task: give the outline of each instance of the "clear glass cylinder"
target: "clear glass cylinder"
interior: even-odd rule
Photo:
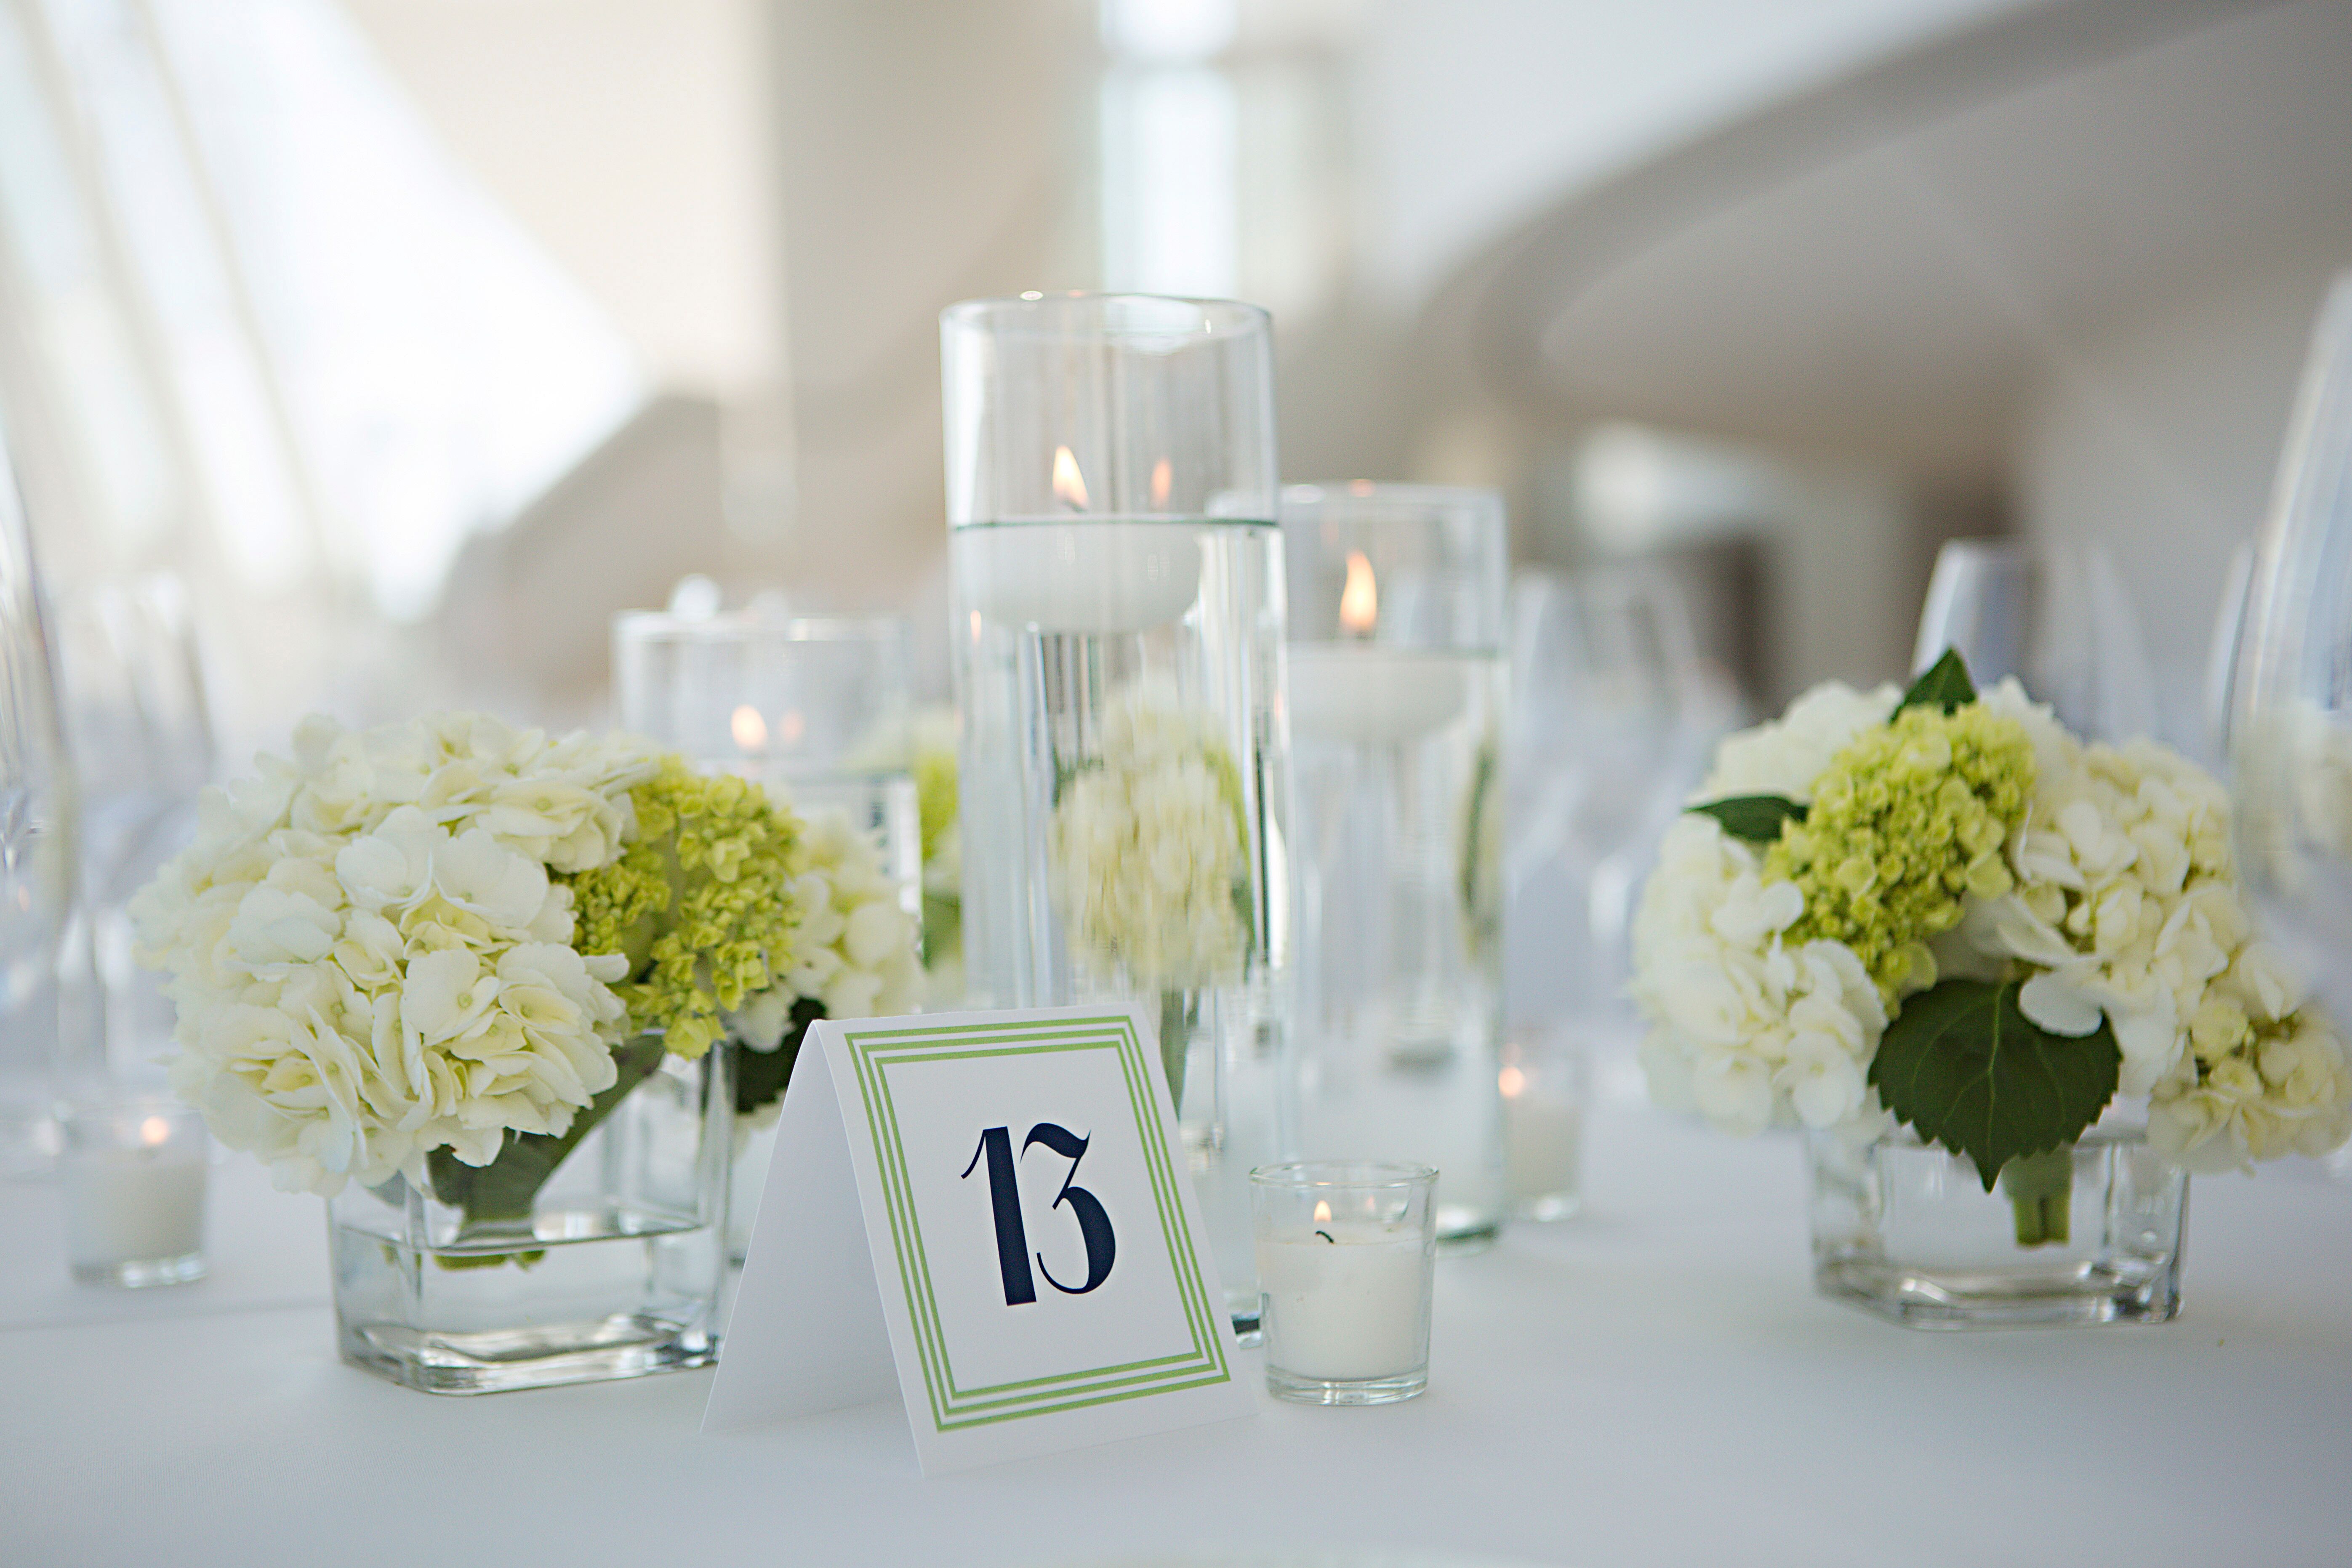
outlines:
[[[1296,855],[1300,942],[1294,1027],[1300,1151],[1310,1158],[1410,1160],[1437,1168],[1439,1237],[1457,1244],[1491,1237],[1510,1210],[1502,1132],[1501,893],[1507,539],[1501,499],[1484,490],[1361,483],[1286,489],[1282,515],[1293,609],[1287,687],[1298,814]]]
[[[1816,1287],[1822,1293],[1911,1327],[1950,1329],[2165,1321],[2178,1314],[2188,1176],[2159,1159],[2138,1125],[2102,1123],[2068,1148],[2010,1163],[1989,1194],[1972,1160],[1921,1142],[1906,1127],[1861,1145],[1830,1133],[1808,1134]]]
[[[630,612],[614,618],[614,678],[621,725],[686,754],[698,768],[751,778],[782,793],[803,816],[837,812],[874,844],[910,919],[922,917],[921,831],[912,759],[909,637],[898,617],[789,616],[748,611],[694,617],[662,612]],[[774,1145],[775,1075],[747,1072],[739,1062],[738,1083],[761,1085],[758,1103],[739,1106],[728,1222],[730,1256],[741,1261]],[[797,1049],[796,1037],[778,1048]]]
[[[713,1362],[719,1343],[719,1301],[726,1258],[722,1227],[732,1094],[723,1050],[691,1062],[663,1053],[658,1035],[625,1043],[619,1055],[653,1054],[642,1079],[567,1150],[512,1135],[489,1167],[457,1171],[442,1150],[420,1184],[397,1177],[377,1188],[349,1187],[328,1202],[339,1342],[343,1360],[404,1384],[434,1393],[469,1394],[632,1376]],[[532,1160],[556,1160],[534,1192]]]
[[[1291,1402],[1327,1405],[1387,1404],[1414,1397],[1426,1388],[1435,1251],[1434,1197],[1440,1174],[1427,1166],[1397,1163],[1309,1161],[1261,1167],[1252,1173],[1255,1248],[1262,1288],[1269,1392]]]
[[[1235,302],[1076,294],[966,301],[942,313],[948,508],[954,582],[966,981],[976,1006],[1137,1002],[1160,1021],[1162,1057],[1231,1306],[1245,1330],[1256,1316],[1246,1171],[1281,1153],[1279,976],[1287,954],[1284,874],[1288,744],[1279,709],[1285,601],[1278,535],[1269,325],[1264,311]]]

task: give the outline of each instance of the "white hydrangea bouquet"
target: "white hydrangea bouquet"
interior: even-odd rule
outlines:
[[[668,1055],[699,1058],[737,1022],[792,1016],[801,1004],[856,1009],[890,998],[913,961],[910,922],[870,917],[867,881],[841,871],[851,852],[755,784],[697,774],[682,758],[630,737],[551,736],[457,712],[359,732],[314,717],[297,729],[291,758],[259,757],[257,775],[205,794],[195,841],[165,866],[132,905],[145,959],[166,970],[178,1016],[171,1079],[224,1143],[264,1158],[281,1189],[332,1195],[352,1182],[373,1189],[402,1180],[462,1210],[467,1226],[512,1225],[569,1152]]]
[[[1793,1123],[1869,1140],[1901,1121],[1923,1140],[1970,1157],[1989,1193],[2000,1179],[2016,1208],[2020,1243],[2064,1240],[2065,1152],[2118,1095],[2147,1096],[2149,1143],[2169,1162],[2194,1172],[2236,1168],[2289,1152],[2325,1153],[2352,1135],[2352,1075],[2344,1044],[2246,916],[2232,868],[2226,793],[2190,763],[2155,742],[2082,744],[2011,679],[1980,695],[1949,653],[1906,692],[1823,684],[1798,699],[1782,719],[1726,739],[1696,805],[1669,830],[1634,921],[1634,996],[1652,1026],[1642,1051],[1654,1098],[1738,1133]]]

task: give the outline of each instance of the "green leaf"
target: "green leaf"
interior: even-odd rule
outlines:
[[[814,998],[803,997],[793,1003],[788,1026],[777,1050],[757,1051],[735,1042],[728,1047],[733,1052],[735,1111],[740,1115],[750,1115],[779,1099],[785,1090],[798,1054],[812,1023],[827,1016],[824,1003]]]
[[[1976,700],[1977,692],[1960,654],[1955,649],[1949,648],[1910,685],[1895,710],[1896,714],[1914,707],[1937,706],[1947,716],[1961,706]]]
[[[626,1096],[659,1067],[665,1049],[663,1037],[650,1033],[638,1035],[614,1049],[616,1081],[575,1115],[570,1130],[561,1136],[508,1131],[500,1150],[488,1164],[478,1168],[465,1163],[446,1145],[429,1152],[425,1161],[435,1197],[464,1210],[464,1231],[488,1227],[527,1231],[536,1194],[572,1149]]]
[[[1867,1076],[1890,1110],[1925,1139],[1972,1158],[1988,1194],[2009,1162],[2071,1143],[2097,1119],[2117,1089],[2121,1056],[2110,1026],[2103,1019],[2095,1032],[2076,1038],[2052,1035],[2035,1026],[2017,1005],[2021,981],[1993,982],[1949,979],[1908,1001],[1885,1032]]]
[[[1783,821],[1790,820],[1801,824],[1807,819],[1808,806],[1776,795],[1734,796],[1692,806],[1686,809],[1715,817],[1728,835],[1757,845],[1770,845],[1779,839]]]

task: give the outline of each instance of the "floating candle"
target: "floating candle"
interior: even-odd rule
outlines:
[[[1474,670],[1492,667],[1492,656],[1352,643],[1293,643],[1288,651],[1288,705],[1295,739],[1370,745],[1402,743],[1433,732],[1459,718],[1468,706]]]
[[[1135,634],[1173,622],[1186,613],[1199,596],[1202,563],[1202,529],[1225,525],[1102,519],[1077,522],[1010,522],[968,526],[956,531],[952,541],[958,586],[969,607],[987,619],[1029,625],[1043,633],[1096,636]]]

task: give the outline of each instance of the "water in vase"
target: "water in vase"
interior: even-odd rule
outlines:
[[[1287,947],[1281,864],[1286,782],[1276,698],[1282,651],[1282,566],[1277,530],[1268,522],[1205,518],[971,523],[954,529],[966,963],[975,1006],[1138,1003],[1154,1019],[1210,1236],[1237,1321],[1256,1316],[1246,1172],[1283,1152],[1276,1111],[1280,1031],[1275,984]]]
[[[1297,1012],[1299,1145],[1306,1156],[1410,1161],[1436,1167],[1439,1237],[1457,1243],[1490,1237],[1509,1208],[1500,1126],[1499,734],[1506,683],[1503,659],[1486,651],[1306,642],[1290,648],[1291,721],[1297,783],[1301,949]]]

